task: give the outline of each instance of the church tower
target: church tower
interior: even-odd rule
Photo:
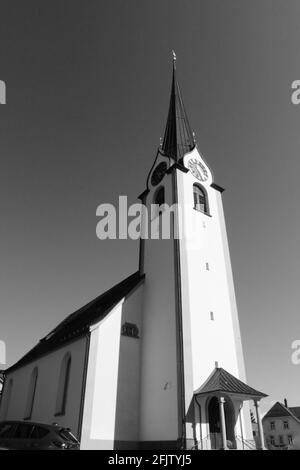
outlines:
[[[147,187],[140,198],[149,211],[143,226],[145,240],[141,241],[140,256],[140,271],[146,274],[143,311],[140,418],[140,441],[148,447],[174,448],[175,443],[178,448],[227,448],[227,442],[234,447],[252,438],[249,407],[247,401],[257,393],[245,384],[245,371],[229,251],[222,202],[223,189],[215,183],[212,172],[199,150],[185,110],[177,77],[175,52],[173,55],[173,73],[169,109],[164,136],[147,180]],[[231,388],[221,391],[226,382],[231,382]],[[149,220],[151,227],[147,236],[146,224]],[[212,442],[213,434],[216,442]]]

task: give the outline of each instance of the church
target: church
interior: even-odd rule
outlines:
[[[263,433],[259,405],[265,394],[249,386],[246,381],[237,307],[222,202],[223,188],[216,183],[211,170],[199,150],[183,102],[177,76],[176,58],[174,54],[169,110],[164,135],[156,154],[139,200],[149,209],[153,204],[160,209],[151,217],[152,229],[159,234],[161,225],[167,217],[172,220],[170,237],[140,237],[138,270],[112,288],[67,317],[20,360],[6,371],[0,411],[0,420],[25,420],[65,426],[70,428],[80,441],[82,449],[132,449],[168,450],[193,449],[205,450],[216,449],[255,449],[252,431],[249,404],[254,402],[258,427],[258,449],[264,449]],[[169,213],[169,207],[176,204],[181,208],[181,217]],[[143,216],[141,222],[141,234],[143,230]]]

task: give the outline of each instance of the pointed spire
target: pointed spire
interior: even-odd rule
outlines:
[[[177,60],[175,52],[173,50],[173,75],[169,109],[166,127],[162,146],[162,150],[165,155],[172,158],[177,162],[188,152],[190,152],[195,146],[195,138],[190,126],[181,95],[180,89],[176,75],[176,60]]]

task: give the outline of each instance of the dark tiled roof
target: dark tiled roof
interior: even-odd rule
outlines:
[[[300,407],[289,407],[289,409],[293,415],[295,415],[300,421]]]
[[[22,358],[14,365],[4,372],[9,372],[22,366],[30,362],[73,339],[84,335],[89,331],[89,327],[104,318],[120,300],[129,294],[145,277],[138,272],[136,272],[101,295],[69,316],[63,321]]]
[[[271,418],[289,416],[291,414],[288,408],[287,408],[282,404],[280,402],[276,402],[264,416],[264,420],[266,418]]]
[[[191,151],[195,147],[195,143],[193,135],[184,106],[178,81],[176,75],[176,68],[175,61],[173,61],[173,72],[171,94],[167,122],[162,147],[163,154],[174,159],[177,162],[187,153]]]
[[[282,403],[278,402],[276,402],[264,416],[263,419],[270,418],[277,418],[286,417],[293,416],[291,417],[298,419],[296,420],[300,420],[300,407],[285,407]]]
[[[222,368],[216,368],[210,376],[206,381],[195,393],[195,395],[202,395],[217,392],[231,393],[256,397],[260,397],[262,398],[268,396],[261,392],[257,391],[238,379]]]

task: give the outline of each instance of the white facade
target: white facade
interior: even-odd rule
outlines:
[[[38,373],[33,408],[30,421],[46,423],[50,424],[55,423],[66,427],[70,427],[75,436],[79,437],[81,429],[80,416],[80,410],[82,406],[82,400],[84,392],[84,373],[87,342],[87,338],[84,337],[71,343],[13,371],[7,375],[1,403],[0,414],[0,421],[7,420],[22,420],[26,419],[26,410],[29,386],[32,372],[37,369]],[[56,402],[59,383],[60,366],[66,354],[70,354],[72,360],[69,381],[69,392],[65,414],[61,416],[56,415]]]
[[[228,243],[223,208],[221,191],[211,186],[213,182],[212,174],[196,148],[192,152],[184,157],[184,163],[187,168],[190,159],[200,161],[207,171],[207,180],[200,182],[207,194],[208,214],[194,210],[193,185],[199,182],[191,172],[187,173],[178,172],[178,200],[183,201],[182,236],[180,244],[183,312],[189,317],[190,324],[186,332],[191,335],[192,374],[192,389],[188,401],[192,399],[192,392],[198,389],[208,377],[214,368],[216,363],[242,381],[246,380],[238,317]],[[234,404],[237,424],[237,435],[249,440],[253,439],[249,409],[247,402],[243,405],[245,413],[241,413],[241,424],[238,418],[238,411],[243,402],[237,400]],[[202,424],[202,437],[207,436],[209,432],[207,422]],[[205,406],[202,414],[205,414]],[[191,236],[191,226],[193,227]]]
[[[140,339],[120,335],[121,327],[125,322],[134,323],[141,332],[141,305],[143,286],[139,286],[127,299],[123,299],[103,320],[92,328],[88,366],[82,430],[81,449],[112,449],[116,446],[134,448],[139,440],[140,379]]]
[[[263,424],[265,443],[267,448],[271,450],[282,449],[297,443],[299,449],[300,435],[300,430],[299,407],[298,410],[298,417],[293,412],[293,408],[290,409],[277,402],[265,416],[263,419]]]

